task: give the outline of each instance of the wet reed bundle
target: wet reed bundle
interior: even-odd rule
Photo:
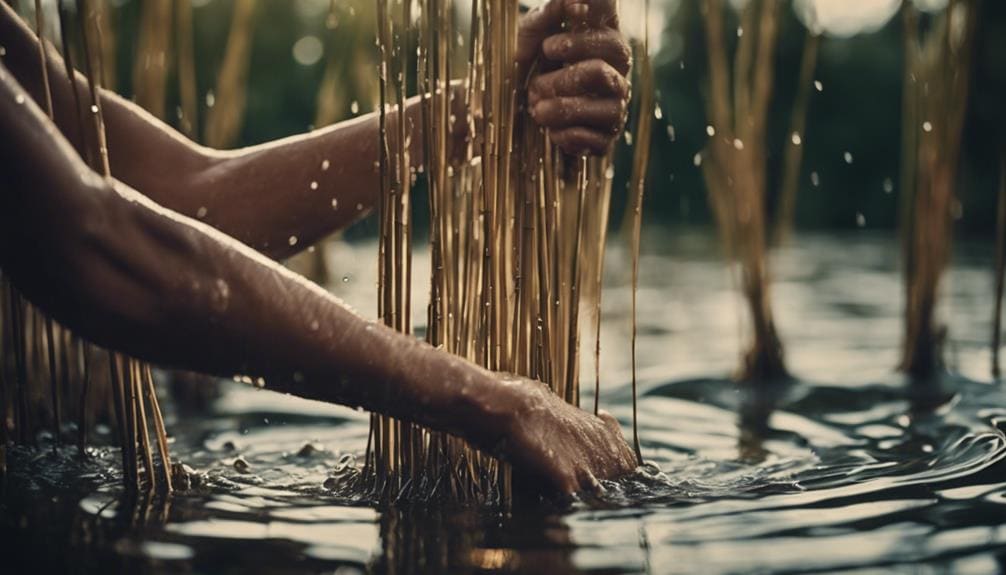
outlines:
[[[411,132],[400,114],[408,92],[410,41],[418,45],[415,89],[421,96],[422,145],[430,210],[430,246],[432,263],[426,337],[430,343],[491,369],[543,380],[553,392],[575,406],[580,402],[579,352],[582,309],[591,310],[599,322],[600,283],[612,177],[610,158],[571,158],[560,153],[524,109],[525,78],[517,77],[514,61],[519,13],[516,0],[471,0],[471,19],[467,29],[456,22],[455,4],[450,0],[421,0],[414,5],[377,0],[380,65],[382,203],[380,207],[379,316],[398,331],[411,332],[412,247],[411,186],[418,175],[409,171],[408,139]],[[457,501],[508,502],[513,490],[509,466],[453,437],[374,414],[363,477],[378,498],[442,498]],[[454,63],[460,60],[468,65],[455,77]],[[470,135],[462,144],[456,134]]]
[[[975,34],[977,3],[971,0],[951,0],[944,13],[937,17],[924,36],[920,35],[920,18],[915,8],[907,3],[903,8],[906,59],[904,84],[902,188],[905,192],[903,199],[902,232],[906,295],[904,343],[900,369],[917,379],[929,379],[943,367],[941,345],[945,330],[938,322],[936,315],[941,278],[949,261],[952,239],[952,226],[956,203],[955,192],[963,129],[969,91],[972,48]]]
[[[146,490],[172,491],[171,466],[164,423],[149,366],[113,352],[101,352],[49,318],[23,298],[12,284],[4,277],[0,318],[0,339],[4,360],[0,368],[0,434],[0,451],[6,448],[7,433],[12,430],[16,443],[35,444],[40,423],[51,427],[53,450],[62,443],[65,406],[77,405],[78,448],[84,456],[88,429],[97,417],[105,417],[110,402],[114,416],[116,437],[121,448],[124,485],[131,491]],[[80,125],[91,130],[85,140],[88,162],[106,176],[110,176],[101,101],[98,95],[102,76],[101,37],[98,15],[87,0],[80,0],[77,6],[77,33],[89,87],[87,99],[72,85]],[[59,22],[67,72],[73,73],[70,19],[65,6],[59,4]],[[40,67],[45,94],[44,109],[52,117],[52,107],[48,76],[49,58],[47,44],[42,42]],[[35,1],[35,13],[40,35],[45,29],[41,2]],[[151,431],[156,439],[161,471],[156,470]],[[0,452],[0,471],[6,460]]]

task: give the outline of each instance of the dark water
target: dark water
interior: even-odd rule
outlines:
[[[698,234],[650,235],[642,267],[640,334],[641,399],[639,421],[647,467],[592,501],[520,505],[511,511],[406,507],[380,511],[331,489],[363,451],[367,431],[365,414],[229,384],[209,415],[172,414],[175,455],[197,471],[202,485],[169,501],[125,501],[117,488],[117,454],[100,450],[83,466],[67,454],[15,451],[2,505],[0,540],[6,558],[33,560],[32,571],[55,568],[90,571],[463,573],[495,571],[535,573],[944,572],[998,573],[1006,563],[1006,462],[1006,392],[988,376],[992,280],[987,246],[961,244],[945,288],[943,315],[951,328],[946,353],[951,373],[934,384],[909,384],[893,373],[900,344],[902,295],[893,236],[862,234],[805,237],[776,256],[773,297],[796,384],[756,395],[728,380],[741,346],[740,304],[710,238]],[[629,424],[627,259],[616,249],[610,255],[602,340],[602,405]],[[331,255],[338,280],[331,289],[362,310],[373,309],[373,246],[338,246]],[[593,374],[593,358],[587,357],[583,372]],[[427,274],[420,261],[414,277]]]

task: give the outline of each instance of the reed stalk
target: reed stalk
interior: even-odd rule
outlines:
[[[214,105],[208,110],[204,138],[206,144],[215,148],[225,148],[233,145],[239,135],[245,109],[247,76],[250,63],[251,45],[257,4],[256,0],[235,0],[225,54],[217,76]]]
[[[630,241],[630,251],[632,263],[631,307],[632,319],[631,343],[633,447],[639,464],[643,462],[638,432],[637,397],[638,393],[637,372],[637,301],[642,219],[642,208],[646,184],[646,173],[649,159],[654,103],[653,76],[649,53],[649,37],[648,26],[644,25],[645,31],[643,45],[637,52],[640,96],[638,102],[636,132],[636,146],[634,150],[630,183],[630,192],[632,196],[632,223]],[[645,4],[645,10],[649,14],[649,0]]]
[[[999,378],[1001,374],[999,359],[999,353],[1001,334],[1003,293],[1006,282],[1006,149],[1005,147],[1000,164],[1000,184],[998,194],[995,253],[995,297],[991,346],[992,358],[992,373],[995,378]]]
[[[778,336],[770,301],[765,221],[766,145],[767,118],[775,71],[774,64],[780,5],[779,0],[753,0],[746,5],[741,19],[747,26],[733,61],[734,82],[731,99],[730,72],[722,0],[705,0],[705,26],[709,73],[709,97],[707,109],[713,134],[702,156],[702,168],[711,205],[728,259],[736,259],[740,265],[740,286],[748,307],[752,336],[743,358],[740,379],[755,382],[769,382],[787,377],[782,344]]]
[[[943,366],[941,346],[947,329],[936,318],[941,280],[949,261],[951,251],[953,214],[956,202],[955,191],[962,136],[969,91],[971,62],[976,23],[977,3],[971,0],[951,0],[945,11],[920,41],[919,17],[914,7],[907,5],[902,9],[906,41],[904,155],[903,166],[912,188],[907,188],[902,221],[903,252],[905,259],[905,333],[900,369],[917,380],[927,380],[935,376]]]

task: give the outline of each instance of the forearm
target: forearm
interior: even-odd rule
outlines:
[[[379,193],[379,121],[376,113],[299,136],[233,151],[219,151],[199,146],[137,106],[107,90],[99,90],[104,115],[112,175],[168,209],[201,220],[274,258],[286,257],[362,217],[375,206]],[[59,52],[50,46],[48,67],[55,123],[83,158],[97,148],[90,125],[90,104],[86,78],[77,72],[73,78],[82,104],[78,110],[72,85]],[[9,7],[0,3],[0,42],[5,48],[2,61],[37,103],[46,100],[39,67],[40,45],[34,34]],[[420,107],[416,98],[411,99],[407,114],[410,166],[417,167],[423,162]],[[389,137],[396,138],[396,112],[389,113]]]
[[[127,186],[96,177],[0,69],[0,220],[0,264],[19,289],[34,303],[90,341],[159,364],[226,376],[238,374],[264,379],[268,388],[309,398],[363,407],[462,435],[487,448],[503,436],[510,413],[518,407],[517,398],[485,371],[416,340],[360,318],[331,295],[209,227],[159,207]]]

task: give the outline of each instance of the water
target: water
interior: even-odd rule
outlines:
[[[511,512],[419,506],[379,511],[358,498],[333,489],[363,451],[367,430],[366,414],[228,384],[208,415],[170,412],[175,456],[197,470],[197,486],[168,502],[124,501],[117,486],[116,453],[100,450],[83,466],[67,453],[15,451],[2,506],[0,540],[14,562],[30,557],[38,569],[295,573],[471,573],[498,570],[529,573],[941,572],[999,572],[1006,561],[1006,527],[1001,526],[1006,500],[1006,393],[988,377],[992,278],[988,246],[959,245],[942,312],[950,319],[947,354],[952,373],[936,385],[909,385],[892,372],[900,343],[902,298],[895,237],[863,231],[850,235],[803,236],[776,256],[773,297],[791,368],[799,379],[794,385],[755,395],[728,380],[740,350],[742,308],[711,238],[701,233],[650,234],[644,242],[640,298],[641,436],[648,467],[588,501],[523,504]],[[609,257],[604,309],[602,405],[629,423],[628,259],[617,249]],[[337,280],[331,289],[362,311],[373,310],[375,246],[339,244],[330,255]],[[428,277],[428,261],[418,260],[415,278]],[[583,372],[593,374],[592,357],[586,357]]]

